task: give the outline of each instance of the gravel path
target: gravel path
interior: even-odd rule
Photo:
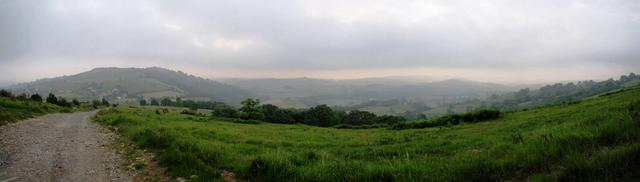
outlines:
[[[89,181],[97,182],[104,181],[132,181],[132,174],[121,169],[122,159],[110,147],[116,135],[94,123],[90,122],[90,118],[95,112],[89,112],[62,114],[52,114],[11,124],[0,128],[0,182],[19,181]]]

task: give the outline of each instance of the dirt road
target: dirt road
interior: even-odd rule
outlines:
[[[18,122],[0,128],[0,182],[17,181],[131,181],[133,175],[120,168],[122,160],[110,147],[116,135],[94,123],[90,122],[90,118],[95,112],[60,114],[53,114]]]

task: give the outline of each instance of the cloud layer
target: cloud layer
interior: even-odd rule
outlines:
[[[462,0],[446,1],[400,0],[379,0],[367,1],[345,0],[311,1],[307,0],[275,1],[247,0],[214,1],[98,0],[79,1],[71,0],[43,1],[21,0],[0,0],[0,73],[6,79],[30,79],[38,74],[12,75],[19,68],[38,70],[56,68],[56,73],[72,73],[84,70],[73,70],[79,67],[108,66],[144,66],[157,65],[189,70],[244,70],[278,72],[332,71],[426,68],[455,69],[498,69],[507,70],[581,67],[613,72],[634,70],[640,67],[640,0],[576,0],[558,1],[554,0],[520,1],[497,0],[489,1]]]

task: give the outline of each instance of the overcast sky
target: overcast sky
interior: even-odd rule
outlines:
[[[640,1],[636,0],[541,0],[521,1],[499,0],[446,0],[440,1],[418,0],[334,0],[297,0],[287,1],[269,0],[190,1],[80,0],[0,0],[0,82],[28,81],[39,78],[73,74],[89,70],[95,67],[139,67],[158,66],[183,71],[205,77],[293,77],[352,78],[390,76],[421,76],[433,78],[460,77],[476,80],[499,82],[543,82],[565,80],[601,79],[640,70]]]

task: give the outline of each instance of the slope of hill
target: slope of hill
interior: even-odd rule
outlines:
[[[161,164],[165,165],[173,176],[188,177],[195,181],[210,181],[221,179],[220,174],[235,173],[240,180],[259,181],[633,181],[640,177],[640,138],[640,87],[605,94],[589,99],[516,112],[507,113],[499,119],[478,123],[470,123],[446,127],[402,130],[398,131],[383,128],[355,130],[349,129],[322,128],[310,126],[262,123],[256,124],[244,124],[222,121],[206,116],[180,115],[180,109],[172,109],[166,114],[157,114],[154,107],[133,108],[125,107],[101,111],[96,118],[98,122],[121,129],[121,134],[132,141],[137,146],[156,153]]]
[[[22,92],[46,94],[50,92],[63,97],[70,98],[78,98],[82,100],[88,100],[103,97],[113,101],[136,101],[142,98],[154,98],[173,97],[194,98],[213,99],[227,102],[231,104],[237,104],[242,99],[253,96],[251,93],[240,88],[187,74],[179,71],[175,71],[154,67],[149,68],[97,68],[90,71],[74,75],[40,80],[28,83],[20,84],[11,87],[16,92]]]

